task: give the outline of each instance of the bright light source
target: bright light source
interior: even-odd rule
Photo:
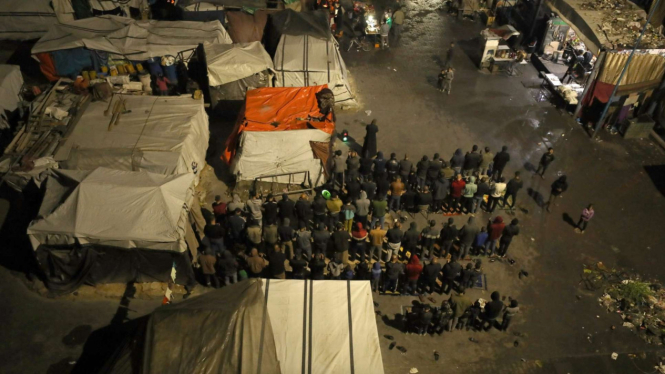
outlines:
[[[349,135],[347,130],[343,130],[342,135],[342,140],[345,142],[349,141],[348,140]]]

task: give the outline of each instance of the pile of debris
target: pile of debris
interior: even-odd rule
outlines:
[[[618,283],[608,285],[603,295],[599,299],[600,304],[610,312],[620,314],[623,321],[623,326],[632,330],[648,343],[662,345],[665,341],[665,290],[659,283],[645,282],[637,278],[634,279],[626,279]]]
[[[599,31],[605,35],[608,41],[615,48],[631,48],[647,22],[647,13],[633,4],[625,0],[614,1],[606,0],[593,0],[581,4],[580,8],[584,10],[592,10],[601,12],[601,20],[597,26]],[[663,35],[663,27],[654,28],[651,24],[647,24],[647,29],[640,43],[639,48],[644,49],[663,48],[665,45],[665,38]]]

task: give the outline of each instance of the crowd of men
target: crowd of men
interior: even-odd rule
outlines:
[[[513,238],[520,233],[519,220],[515,218],[506,223],[501,216],[492,217],[486,222],[477,222],[475,216],[480,209],[492,214],[498,207],[513,211],[523,184],[519,171],[508,182],[503,174],[511,159],[506,146],[494,155],[488,146],[482,150],[474,145],[467,153],[458,148],[448,161],[436,154],[431,158],[424,156],[414,164],[407,155],[398,160],[394,153],[388,158],[375,149],[378,129],[374,120],[368,127],[362,153],[336,151],[331,161],[329,180],[312,197],[304,192],[295,202],[286,193],[278,200],[271,193],[264,196],[257,190],[244,202],[237,193],[227,204],[218,195],[205,228],[201,253],[198,260],[207,285],[219,287],[221,278],[226,285],[248,277],[266,277],[277,278],[310,279],[370,280],[373,291],[397,294],[426,295],[436,293],[453,294],[441,307],[418,311],[408,330],[424,334],[422,326],[457,328],[490,328],[502,312],[505,320],[498,327],[506,328],[515,309],[508,315],[501,300],[491,300],[485,306],[469,302],[464,292],[482,280],[482,260],[470,256],[506,257]],[[458,229],[452,216],[439,227],[429,214],[469,215],[463,226]],[[568,187],[564,175],[554,182],[547,207]],[[543,176],[555,156],[550,148],[540,160],[537,174]],[[401,226],[407,219],[407,214],[427,216],[427,224],[421,230],[413,220],[406,229]],[[516,300],[509,308],[518,308]],[[469,261],[464,268],[460,261]]]

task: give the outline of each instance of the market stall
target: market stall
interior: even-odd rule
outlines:
[[[481,59],[478,66],[482,69],[487,69],[491,72],[498,71],[499,66],[508,64],[514,61],[517,57],[517,51],[512,48],[509,42],[509,39],[520,34],[512,25],[505,25],[495,29],[488,28],[481,31],[482,49]]]

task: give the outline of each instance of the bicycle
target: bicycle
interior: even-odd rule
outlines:
[[[372,47],[371,43],[367,40],[366,36],[362,36],[360,37],[356,37],[351,39],[347,51],[350,51],[353,46],[356,45],[356,49],[361,49],[366,52],[371,51]]]

